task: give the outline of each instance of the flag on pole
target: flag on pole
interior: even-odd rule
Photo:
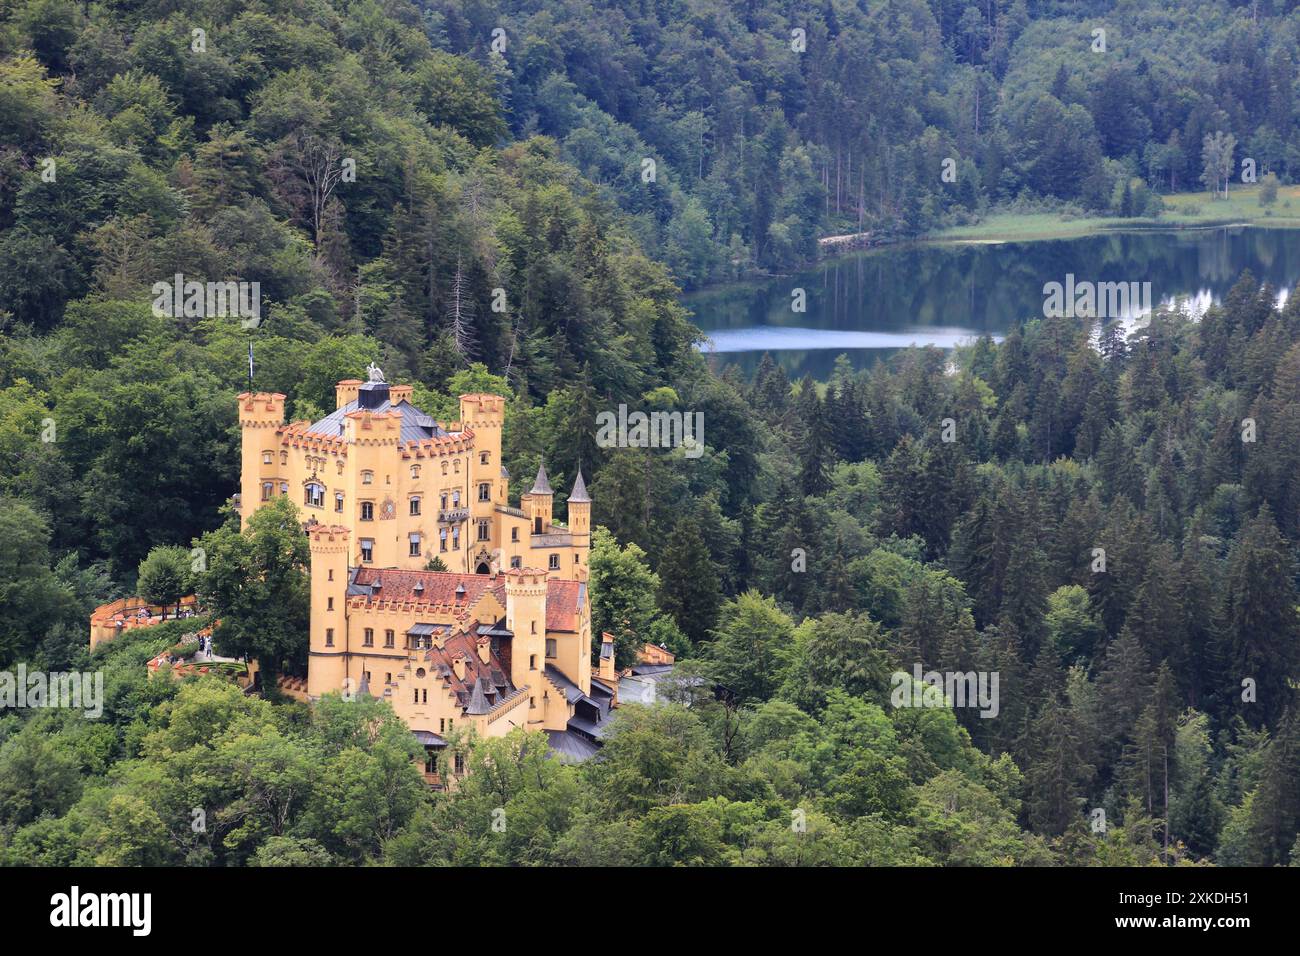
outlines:
[[[254,362],[252,340],[250,335],[248,342],[248,368],[249,390],[252,391],[254,370]]]

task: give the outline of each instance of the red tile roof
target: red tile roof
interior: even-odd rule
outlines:
[[[575,581],[548,580],[547,585],[546,618],[546,631],[578,632],[582,583]]]
[[[370,599],[394,602],[428,603],[437,606],[471,608],[485,592],[491,592],[504,607],[506,603],[505,574],[491,575],[387,569],[360,568],[354,583],[372,587],[376,581],[382,582],[380,590]],[[578,632],[584,585],[576,581],[547,580],[546,625],[547,631]],[[456,591],[462,585],[465,590],[462,600],[456,601]],[[415,588],[417,583],[423,583],[423,590],[417,595]]]
[[[405,601],[445,605],[457,605],[456,590],[462,585],[465,590],[459,606],[471,606],[488,590],[494,591],[503,606],[505,602],[504,579],[500,576],[460,573],[361,568],[357,573],[356,584],[369,586],[382,580],[380,591],[374,597],[388,601]],[[424,585],[419,595],[415,590],[417,583]]]

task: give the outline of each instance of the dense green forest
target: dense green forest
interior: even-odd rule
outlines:
[[[434,45],[473,57],[493,79],[513,134],[554,137],[566,158],[628,211],[645,249],[669,264],[685,285],[756,269],[779,271],[813,256],[820,235],[869,230],[881,238],[902,237],[981,216],[991,208],[1062,208],[1129,216],[1159,216],[1159,193],[1201,188],[1206,135],[1233,136],[1228,163],[1239,181],[1242,160],[1253,159],[1253,175],[1293,182],[1300,168],[1295,79],[1300,48],[1300,17],[1293,2],[1041,0],[881,0],[873,2],[758,0],[419,0]],[[647,158],[656,163],[653,183],[642,176]]]
[[[1129,177],[1178,189],[1199,177],[1202,132],[1227,128],[1290,179],[1296,22],[1291,10],[1208,3],[1178,5],[827,3],[806,11],[761,4],[424,5],[403,0],[264,3],[0,1],[0,666],[105,672],[104,717],[57,709],[0,712],[0,861],[11,864],[1100,864],[1300,862],[1300,721],[1293,690],[1300,673],[1300,298],[1282,306],[1249,275],[1200,319],[1160,312],[1132,335],[1055,317],[951,353],[912,348],[863,372],[842,364],[828,382],[792,381],[769,359],[752,379],[710,371],[678,294],[683,283],[805,258],[820,232],[859,226],[906,232],[999,202],[1051,200],[1106,207]],[[542,735],[451,742],[473,771],[451,795],[425,788],[410,735],[381,702],[260,700],[214,678],[149,682],[143,664],[195,624],[165,624],[88,652],[85,619],[98,602],[135,591],[141,562],[158,548],[207,543],[213,564],[200,590],[251,635],[282,626],[303,574],[288,544],[260,609],[222,574],[257,553],[223,511],[240,467],[235,394],[245,387],[251,334],[258,389],[284,391],[295,419],[332,407],[334,383],[376,360],[428,410],[450,418],[459,391],[488,388],[508,396],[505,457],[517,495],[543,455],[554,486],[567,488],[581,463],[595,505],[592,587],[596,628],[615,633],[622,665],[647,638],[682,652],[674,703],[620,708],[600,758],[575,767],[547,757]],[[598,446],[594,415],[617,405],[703,413],[707,453]],[[173,276],[260,281],[263,321],[156,317],[149,287]],[[923,670],[998,672],[1000,710],[893,707],[890,674]],[[944,192],[935,157],[962,156],[961,190]],[[788,59],[796,11],[809,36],[805,60]],[[1111,54],[1090,53],[1090,27],[1105,19]],[[655,189],[642,190],[642,157],[659,157]],[[502,57],[488,48],[499,19],[508,41]],[[297,667],[306,633],[277,663]],[[350,158],[356,179],[331,174]]]

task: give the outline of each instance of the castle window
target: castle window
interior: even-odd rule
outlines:
[[[417,679],[425,679],[427,671],[422,667],[417,669],[416,674]]]
[[[441,465],[441,471],[443,475],[447,475],[448,471],[448,464],[445,460]]]
[[[387,648],[391,648],[395,647],[395,631],[392,629],[386,629],[385,634],[385,642],[384,646]],[[424,676],[422,669],[418,676]]]
[[[281,451],[280,456],[280,461],[281,465],[287,465],[288,461],[288,451]]]
[[[344,470],[344,461],[340,459],[336,462],[337,470],[338,474],[342,474]]]
[[[458,458],[453,461],[453,471],[458,474],[460,469],[460,459]]]
[[[332,611],[334,608],[334,601],[333,597],[327,597],[327,611]]]
[[[511,558],[511,569],[519,569],[521,566],[521,559],[518,555]]]
[[[332,581],[334,580],[334,570],[332,569],[328,569],[327,580]]]
[[[274,488],[274,482],[264,482],[262,485],[262,500],[265,501],[270,500],[273,494]]]
[[[549,570],[559,570],[560,566],[560,559],[558,553],[552,553],[549,557]]]
[[[289,487],[288,482],[281,482],[280,487],[280,494],[283,496],[288,494]]]
[[[417,463],[410,466],[410,475],[412,479],[418,479],[420,474],[420,467]]]
[[[360,539],[361,557],[362,562],[369,563],[373,560],[373,539]]]
[[[557,640],[548,638],[546,641],[546,656],[549,658],[553,658],[557,657]]]
[[[421,543],[421,535],[418,533],[411,533],[409,536],[409,557],[418,557],[422,554]]]
[[[536,655],[529,655],[529,670],[536,670]]]
[[[361,472],[362,484],[373,484],[373,471],[366,470]]]
[[[366,501],[361,503],[360,509],[360,520],[365,521],[369,521],[373,520],[373,502]]]
[[[439,533],[440,543],[440,550],[444,552],[447,551],[447,528],[442,528]]]
[[[273,455],[271,451],[267,451],[263,453],[263,465],[271,465],[273,462]]]
[[[534,534],[543,534],[543,521],[542,517],[538,516],[534,518]]]
[[[344,494],[338,491],[335,495],[335,512],[340,513],[344,511]]]
[[[334,646],[334,628],[327,628],[325,632],[325,644],[328,648]]]
[[[304,493],[304,503],[309,506],[318,508],[323,507],[325,494],[325,489],[323,485],[315,482],[310,482],[305,486]]]
[[[478,541],[488,541],[490,537],[490,526],[488,521],[480,521],[478,524]]]
[[[447,508],[448,498],[445,492],[440,495],[440,508],[445,511]]]
[[[454,772],[459,775],[464,774],[465,768],[464,755],[458,751],[454,756]]]
[[[485,502],[490,501],[490,483],[484,482],[479,484],[479,502]]]
[[[489,462],[490,453],[485,451],[480,453],[480,465],[487,465]]]
[[[460,503],[460,493],[459,489],[453,491],[452,496],[452,504],[453,508],[459,507]]]
[[[512,542],[518,542],[519,538],[519,531],[518,527],[511,527],[511,538]]]
[[[452,529],[452,544],[453,550],[459,550],[460,546],[460,529],[458,525]]]
[[[374,632],[373,628],[364,628],[364,637],[363,644],[367,647],[372,647],[374,643]]]
[[[530,709],[535,709],[536,706],[535,701],[535,697],[530,696],[529,705]]]
[[[410,498],[409,513],[412,516],[419,516],[420,514],[421,500],[419,496],[414,496]]]

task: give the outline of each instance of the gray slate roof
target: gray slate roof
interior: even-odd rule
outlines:
[[[584,762],[599,753],[599,745],[572,731],[555,731],[547,730],[551,752],[556,754],[562,762]]]
[[[376,413],[386,412],[395,409],[402,413],[402,420],[400,437],[403,442],[425,440],[431,438],[448,436],[448,432],[440,427],[434,419],[408,402],[402,401],[394,405],[385,400],[375,408],[369,410]],[[346,415],[361,408],[358,401],[352,401],[335,410],[310,426],[310,431],[332,435],[342,435],[344,430],[344,420]]]

